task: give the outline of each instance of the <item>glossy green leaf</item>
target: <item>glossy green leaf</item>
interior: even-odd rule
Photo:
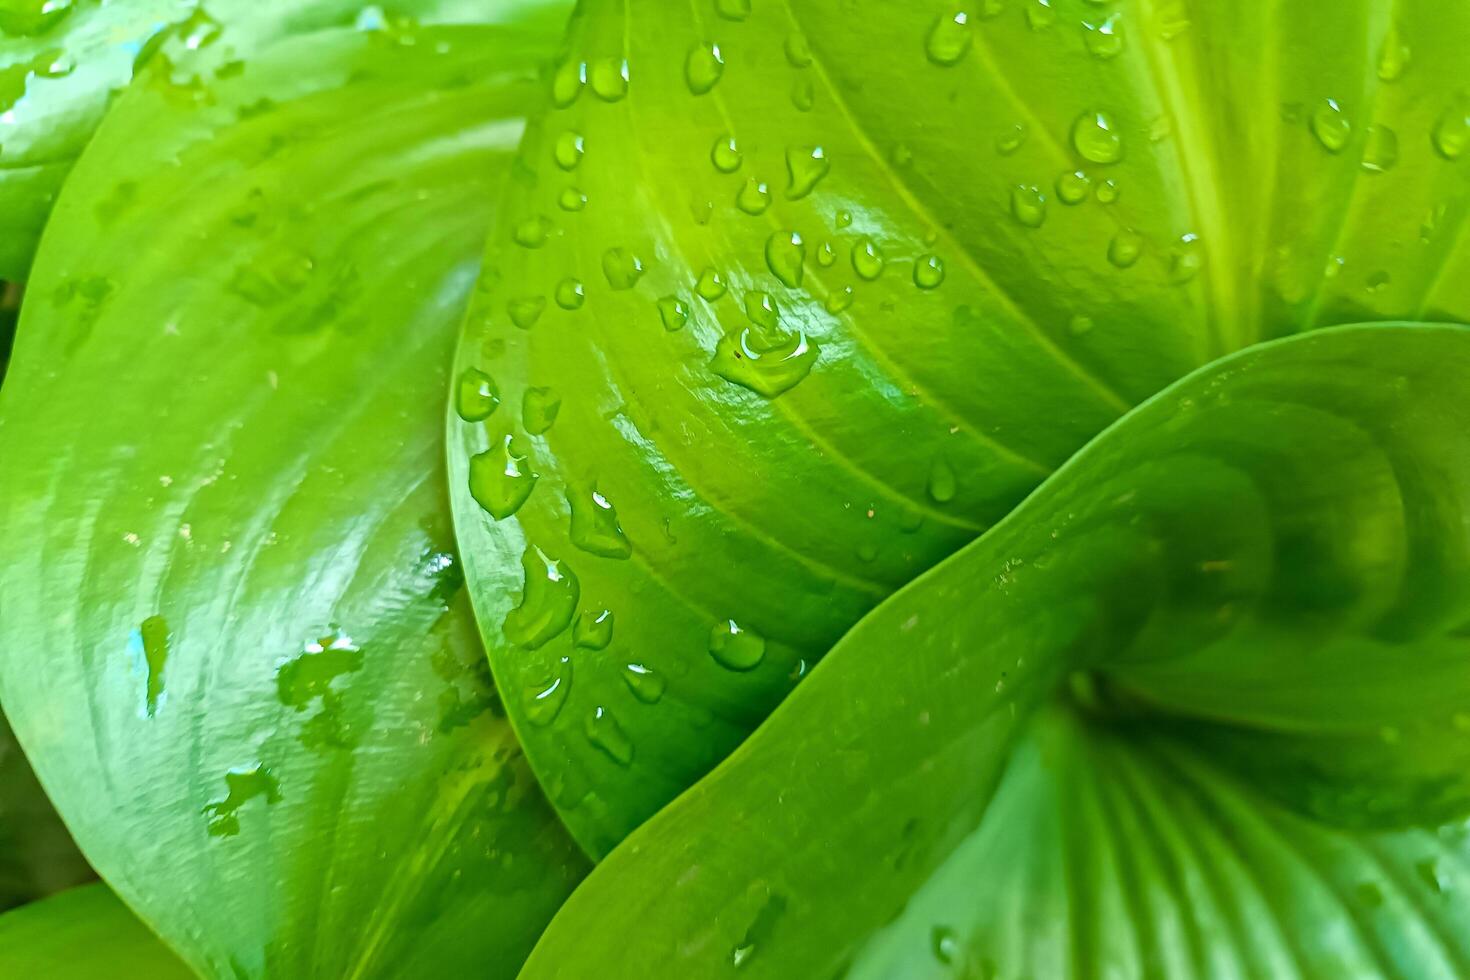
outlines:
[[[1452,977],[1470,970],[1470,643],[1470,456],[1464,449],[1469,417],[1470,330],[1459,326],[1349,326],[1281,341],[1216,362],[1149,401],[1091,443],[995,529],[903,590],[858,624],[758,731],[717,770],[622,843],[563,908],[528,963],[525,978],[672,974],[707,977]]]
[[[497,411],[450,414],[450,476],[468,581],[495,670],[528,753],[578,840],[599,854],[727,753],[867,609],[1000,519],[1057,466],[1132,405],[1203,363],[1255,341],[1343,320],[1470,316],[1465,227],[1470,156],[1439,146],[1436,120],[1460,104],[1470,12],[1430,0],[1315,6],[1155,0],[965,5],[847,0],[669,5],[642,0],[584,3],[550,86],[555,108],[528,138],[461,346],[455,376],[493,379]],[[1396,46],[1413,49],[1409,68],[1391,68]],[[597,622],[608,642],[576,642]],[[1382,126],[1399,134],[1390,163]]]
[[[100,977],[128,980],[185,980],[194,976],[104,885],[98,884],[75,889],[0,916],[0,976],[46,978],[50,980],[95,980]]]
[[[0,7],[0,211],[6,216],[0,228],[0,277],[25,280],[45,221],[63,181],[118,90],[127,85],[139,68],[157,59],[198,97],[207,94],[206,80],[219,71],[227,74],[276,39],[330,27],[358,24],[367,29],[396,29],[411,23],[499,23],[531,16],[550,29],[566,16],[565,0],[391,0],[382,4],[353,0],[295,0],[286,3],[255,0],[6,0]]]
[[[0,711],[0,912],[95,877],[49,802],[14,738],[4,715]]]
[[[496,195],[538,89],[533,80],[554,33],[469,27],[380,32],[333,31],[282,42],[193,100],[158,73],[121,96],[67,183],[29,285],[11,372],[0,395],[0,693],[51,796],[102,876],[193,966],[210,976],[510,976],[585,864],[541,797],[498,702],[463,594],[442,479],[441,391]]]

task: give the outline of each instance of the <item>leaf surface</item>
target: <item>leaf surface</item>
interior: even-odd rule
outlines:
[[[67,184],[29,287],[10,375],[0,396],[1,693],[42,778],[97,870],[192,966],[209,976],[512,976],[544,923],[586,867],[541,796],[505,720],[465,600],[447,512],[440,405],[457,322],[474,279],[494,199],[538,90],[532,80],[555,35],[539,27],[324,32],[283,42],[208,87],[203,102],[159,72],[121,96]]]
[[[103,976],[126,980],[187,980],[194,976],[106,887],[98,884],[68,890],[49,899],[0,915],[0,969],[9,977],[45,977],[49,980],[91,980]]]

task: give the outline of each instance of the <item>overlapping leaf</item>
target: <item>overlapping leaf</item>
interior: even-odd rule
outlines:
[[[4,715],[0,712],[0,912],[94,877],[45,795],[14,739]]]
[[[325,32],[283,42],[198,91],[158,65],[119,99],[67,183],[29,287],[14,360],[0,399],[0,596],[0,693],[50,793],[98,870],[193,967],[210,976],[510,976],[585,865],[538,792],[500,707],[463,597],[445,497],[440,407],[456,326],[475,276],[492,203],[537,92],[532,80],[554,35],[539,27]]]
[[[101,976],[155,980],[184,980],[194,976],[105,886],[98,884],[75,889],[0,916],[0,970],[5,976],[44,977],[48,980],[93,980]]]
[[[757,733],[716,771],[630,837],[565,905],[528,964],[528,977],[639,976],[653,963],[678,975],[717,977],[1460,976],[1470,964],[1470,714],[1470,640],[1470,455],[1463,450],[1469,415],[1470,329],[1405,325],[1339,328],[1275,343],[1215,363],[1151,400],[1094,441],[994,530],[893,597],[857,626]]]

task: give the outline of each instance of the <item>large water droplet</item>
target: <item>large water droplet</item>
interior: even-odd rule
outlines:
[[[607,102],[617,102],[626,96],[629,83],[629,63],[624,59],[607,58],[599,60],[590,66],[589,79],[590,87],[599,98]]]
[[[561,64],[555,72],[552,82],[552,103],[559,108],[565,108],[571,105],[580,94],[587,80],[587,64],[581,61],[569,61]]]
[[[1379,124],[1369,125],[1365,135],[1364,151],[1360,166],[1369,173],[1382,173],[1392,168],[1398,159],[1398,142],[1396,134],[1389,127]]]
[[[829,173],[830,165],[821,146],[791,148],[786,151],[786,161],[789,179],[786,197],[793,200],[804,197]]]
[[[864,237],[853,244],[851,254],[851,265],[858,276],[866,281],[876,280],[881,274],[886,264],[885,258],[878,244],[869,237]]]
[[[571,622],[580,596],[579,580],[565,562],[551,558],[536,546],[529,546],[523,554],[524,588],[520,604],[507,614],[502,628],[509,642],[532,649],[540,647],[566,629]]]
[[[638,701],[647,704],[654,704],[661,700],[666,688],[665,679],[651,668],[639,663],[630,663],[624,666],[623,679],[629,690]]]
[[[561,169],[571,171],[577,167],[585,153],[585,140],[583,136],[573,131],[565,131],[558,136],[554,146],[553,155],[555,161]]]
[[[710,267],[706,267],[701,273],[695,285],[695,291],[702,298],[709,302],[713,302],[724,296],[727,291],[727,287],[721,273]]]
[[[1137,261],[1141,254],[1143,243],[1142,236],[1130,229],[1121,229],[1114,235],[1109,244],[1107,255],[1109,262],[1118,268],[1123,269],[1131,267]]]
[[[1432,131],[1432,142],[1435,150],[1447,160],[1456,160],[1463,155],[1470,144],[1470,95],[1461,92],[1453,98],[1450,104],[1437,118]]]
[[[1077,205],[1086,200],[1090,189],[1090,179],[1083,171],[1071,171],[1060,174],[1055,182],[1055,190],[1058,199],[1065,205]]]
[[[569,277],[559,281],[554,294],[557,305],[565,310],[572,311],[580,309],[585,301],[585,292],[583,284],[577,279]]]
[[[720,622],[711,629],[708,642],[708,651],[718,664],[728,669],[742,672],[752,670],[763,661],[766,651],[766,641],[761,635],[741,626],[733,619]]]
[[[732,173],[740,168],[743,160],[743,156],[733,136],[722,136],[713,143],[710,155],[712,164],[722,173]]]
[[[564,211],[573,212],[579,212],[585,208],[588,198],[586,194],[576,187],[566,187],[560,194],[558,198],[559,205]]]
[[[738,192],[736,198],[737,208],[749,215],[756,216],[765,212],[771,203],[771,195],[767,184],[752,177],[748,179]]]
[[[235,836],[241,831],[238,812],[246,803],[255,798],[263,798],[268,806],[282,799],[278,782],[266,766],[257,765],[249,769],[233,769],[224,774],[227,792],[226,798],[210,802],[201,811],[209,818],[207,828],[209,835],[218,837]]]
[[[690,315],[688,304],[678,297],[671,295],[662,298],[658,301],[657,306],[661,322],[666,330],[672,332],[682,329],[687,323]]]
[[[719,46],[712,43],[695,44],[687,54],[685,65],[685,77],[689,90],[696,95],[707,94],[719,81],[724,71],[724,62]]]
[[[803,278],[806,247],[800,235],[795,232],[778,231],[771,234],[765,243],[765,256],[767,265],[773,275],[785,285],[792,288],[800,287]]]
[[[945,275],[945,266],[941,259],[933,255],[924,255],[919,258],[914,268],[913,277],[915,283],[919,288],[928,290],[936,288],[943,282]]]
[[[632,288],[645,272],[641,259],[624,248],[614,247],[605,251],[601,260],[602,269],[609,285],[612,289],[621,291]]]
[[[570,537],[573,544],[583,551],[603,557],[622,560],[630,557],[633,549],[618,520],[615,508],[609,499],[595,488],[589,490],[568,488],[567,497],[571,513]]]
[[[569,657],[561,656],[557,663],[555,673],[541,682],[530,686],[525,693],[525,707],[527,718],[533,725],[544,727],[554,721],[567,699],[573,680],[573,666]]]
[[[170,631],[166,621],[162,616],[154,615],[143,620],[138,632],[147,674],[145,693],[145,710],[147,717],[155,717],[165,691],[164,673],[169,653]]]
[[[557,418],[561,404],[561,395],[551,388],[531,386],[524,391],[522,401],[522,423],[527,432],[532,435],[539,435],[549,430]]]
[[[819,348],[803,331],[787,332],[771,331],[753,327],[729,332],[718,343],[710,366],[716,375],[771,399],[799,384],[809,373],[818,356]]]
[[[933,64],[947,67],[958,63],[970,49],[973,41],[966,11],[939,15],[931,27],[925,40],[925,54]]]
[[[1088,161],[1103,165],[1116,163],[1122,158],[1123,150],[1121,135],[1110,115],[1100,111],[1090,111],[1082,114],[1074,122],[1071,133],[1072,144],[1077,153]]]
[[[824,242],[818,249],[816,255],[816,260],[818,265],[823,268],[830,267],[836,260],[836,251],[830,242]]]
[[[936,457],[931,464],[926,488],[930,497],[938,503],[947,503],[955,498],[957,491],[957,480],[954,471],[948,462],[942,457]]]
[[[770,329],[775,329],[779,323],[779,307],[775,299],[768,293],[761,291],[753,291],[745,295],[744,307],[747,317],[756,325]]]
[[[529,296],[510,300],[507,304],[507,313],[513,324],[522,329],[531,329],[539,319],[546,305],[546,299],[542,296]]]
[[[596,706],[588,716],[584,725],[584,734],[591,744],[602,751],[613,761],[620,766],[626,767],[632,762],[634,747],[631,739],[606,707]]]
[[[508,518],[520,508],[533,490],[538,477],[531,469],[532,463],[528,454],[521,449],[511,434],[487,451],[473,456],[469,464],[469,488],[472,496],[481,507],[497,520]]]
[[[1011,190],[1011,212],[1016,221],[1029,228],[1038,228],[1044,223],[1046,215],[1046,199],[1040,189],[1034,186],[1018,185]]]
[[[500,396],[498,387],[492,378],[484,371],[471,367],[462,372],[456,386],[456,412],[465,422],[476,422],[484,420],[493,414],[500,404]]]
[[[1089,53],[1094,57],[1101,60],[1110,60],[1122,52],[1124,43],[1121,25],[1121,15],[1115,12],[1098,22],[1083,22],[1083,33],[1085,45]]]
[[[586,609],[579,614],[573,627],[573,642],[576,647],[593,650],[601,650],[610,645],[612,639],[615,619],[613,613],[607,609]]]
[[[1311,116],[1310,125],[1311,130],[1321,145],[1331,153],[1339,153],[1346,145],[1351,135],[1351,124],[1337,101],[1329,98],[1325,100],[1316,107]]]

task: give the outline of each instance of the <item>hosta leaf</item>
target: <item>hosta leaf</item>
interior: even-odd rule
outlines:
[[[4,715],[0,712],[0,912],[94,877],[42,790],[13,736]]]
[[[183,980],[195,976],[104,886],[99,884],[72,890],[0,916],[0,974],[17,977],[44,977],[48,980],[92,980],[103,976],[124,980]]]
[[[0,8],[0,214],[0,277],[25,279],[44,223],[62,183],[117,90],[126,85],[141,66],[157,58],[182,79],[194,85],[220,70],[233,71],[240,62],[278,38],[357,22],[368,28],[399,26],[414,20],[430,23],[499,23],[529,15],[551,27],[566,14],[564,0],[499,0],[480,4],[462,0],[394,0],[376,5],[359,0],[295,0],[286,4],[253,0],[7,0]]]
[[[117,892],[193,966],[212,976],[510,976],[584,865],[539,794],[503,715],[464,601],[442,479],[442,419],[437,401],[495,197],[538,89],[533,76],[553,35],[538,29],[442,28],[389,35],[338,30],[283,42],[209,87],[202,105],[159,74],[122,95],[68,182],[30,284],[10,374],[0,395],[0,596],[0,693],[40,775],[88,856]]]
[[[621,844],[562,909],[528,964],[525,977],[646,976],[650,970],[707,977],[1460,976],[1470,967],[1470,670],[1470,520],[1470,457],[1465,452],[1470,332],[1458,326],[1353,326],[1279,341],[1212,364],[1145,404],[1089,445],[1000,525],[874,610],[726,763]]]
[[[726,753],[865,610],[1001,518],[1054,468],[1127,408],[1198,365],[1247,343],[1323,323],[1463,312],[1468,154],[1436,150],[1434,122],[1470,80],[1462,54],[1470,13],[1431,1],[1346,3],[1325,18],[1309,5],[1181,2],[975,4],[817,0],[670,5],[644,0],[603,0],[583,5],[551,85],[555,109],[528,139],[460,349],[457,378],[493,378],[501,407],[449,416],[451,487],[471,592],[492,660],[529,755],[581,843],[600,853]],[[1381,53],[1413,48],[1411,66],[1385,82]],[[1398,132],[1397,156],[1389,163],[1369,118]]]

